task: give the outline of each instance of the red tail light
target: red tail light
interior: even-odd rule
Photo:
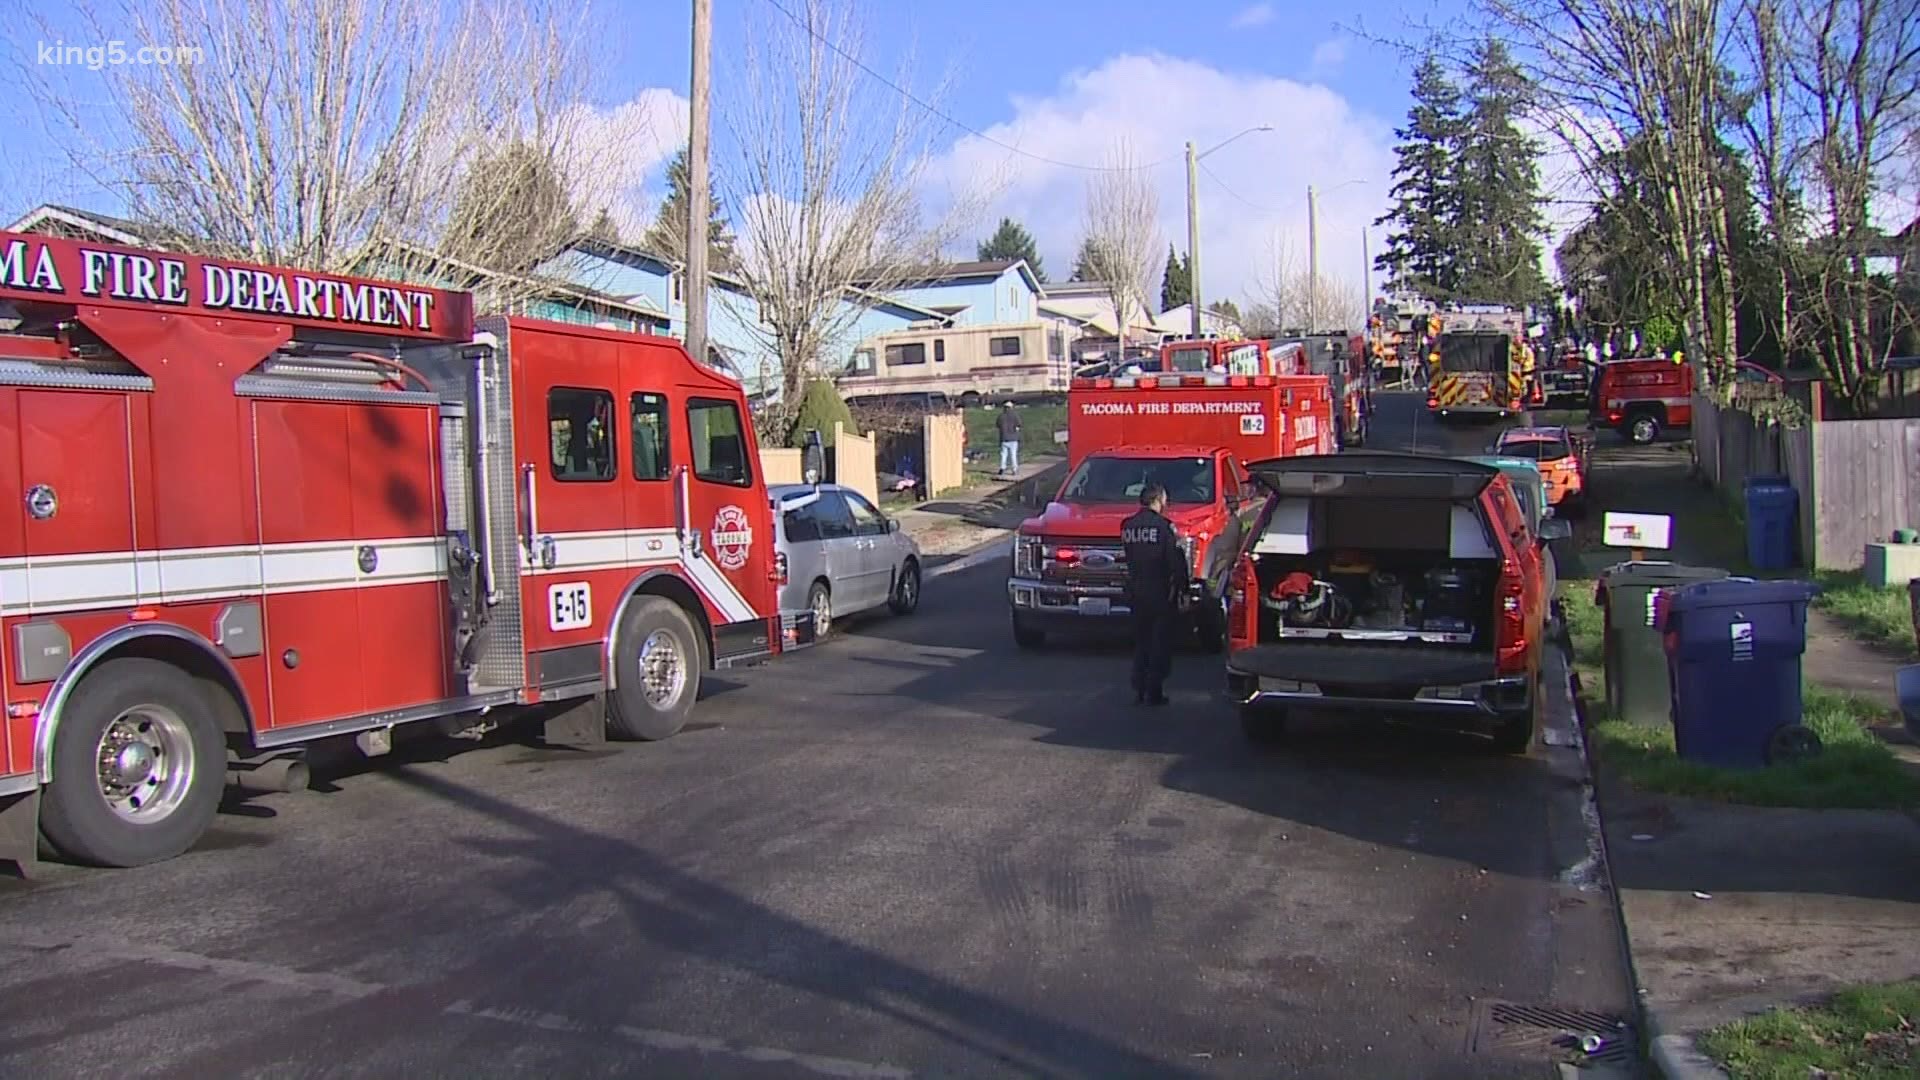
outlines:
[[[777,585],[784,586],[789,583],[789,564],[787,552],[776,552],[774,568],[772,576]]]
[[[1437,408],[1439,404],[1437,397],[1430,397],[1427,401],[1427,408]]]
[[[1500,674],[1514,674],[1526,671],[1529,648],[1523,586],[1519,576],[1519,568],[1512,560],[1503,562],[1496,615],[1496,671]]]
[[[1619,424],[1624,418],[1624,413],[1619,410],[1609,409],[1606,413],[1607,420],[1611,424]]]

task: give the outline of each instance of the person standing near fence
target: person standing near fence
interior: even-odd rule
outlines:
[[[1000,473],[1005,476],[1016,475],[1018,468],[1018,451],[1021,434],[1021,421],[1011,402],[1004,402],[996,421],[1000,444]]]

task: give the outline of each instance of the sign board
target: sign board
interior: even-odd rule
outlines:
[[[311,271],[265,267],[183,253],[137,250],[43,235],[0,232],[0,300],[146,309],[231,318],[254,319],[333,330],[370,331],[393,337],[462,341],[472,338],[472,297],[467,293]]]
[[[1606,512],[1603,523],[1603,542],[1608,546],[1629,548],[1662,550],[1670,548],[1671,518],[1665,515]]]

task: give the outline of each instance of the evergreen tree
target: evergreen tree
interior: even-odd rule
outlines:
[[[1191,269],[1190,258],[1180,256],[1170,243],[1164,268],[1159,309],[1164,312],[1191,302]]]
[[[1538,175],[1539,144],[1520,130],[1517,122],[1526,107],[1532,88],[1502,42],[1489,38],[1478,46],[1469,69],[1468,106],[1455,156],[1454,191],[1458,225],[1456,246],[1457,278],[1453,285],[1458,298],[1517,306],[1544,301],[1550,291],[1539,261],[1545,229]]]
[[[1215,314],[1231,320],[1237,324],[1244,324],[1244,320],[1241,312],[1232,300],[1221,300],[1207,305],[1207,310]]]
[[[623,243],[621,230],[607,208],[603,207],[599,211],[588,231],[589,236],[607,243],[618,245]]]
[[[1101,266],[1101,254],[1098,244],[1092,236],[1084,237],[1077,252],[1070,280],[1077,282],[1105,282],[1105,274]]]
[[[456,192],[443,241],[446,250],[468,253],[468,257],[493,269],[524,273],[552,255],[560,246],[577,238],[578,221],[570,196],[553,159],[540,146],[516,140],[473,165]]]
[[[684,147],[670,161],[667,171],[668,190],[644,239],[645,245],[656,252],[677,260],[685,260],[686,221],[688,210],[689,174],[687,151]],[[735,264],[735,242],[719,199],[710,179],[708,233],[711,268],[724,270]]]
[[[1434,56],[1427,56],[1416,71],[1407,125],[1397,130],[1396,165],[1392,172],[1394,208],[1373,224],[1391,226],[1385,250],[1375,259],[1375,267],[1390,273],[1393,287],[1413,290],[1436,300],[1452,299],[1458,280],[1455,258],[1460,217],[1455,187],[1456,153],[1463,132],[1462,95]]]
[[[1025,260],[1038,281],[1044,283],[1048,280],[1034,238],[1023,226],[1009,218],[1003,217],[993,235],[978,245],[977,258],[982,261],[1004,261]]]
[[[819,431],[823,448],[832,448],[835,444],[836,421],[850,431],[855,430],[855,423],[849,408],[831,380],[816,379],[808,382],[788,434],[787,445],[796,448],[804,448],[810,432]]]

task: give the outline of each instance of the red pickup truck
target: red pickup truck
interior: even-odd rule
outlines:
[[[1021,648],[1041,648],[1051,634],[1105,624],[1130,616],[1121,523],[1139,509],[1138,494],[1147,483],[1158,482],[1168,491],[1167,513],[1187,546],[1195,580],[1187,605],[1195,640],[1206,651],[1219,651],[1225,637],[1224,594],[1230,570],[1261,497],[1247,482],[1244,460],[1332,452],[1334,435],[1328,382],[1324,377],[1203,374],[1164,374],[1131,378],[1074,380],[1068,396],[1069,476],[1041,514],[1022,523],[1014,541],[1012,572],[1007,584],[1013,634]]]
[[[1264,742],[1281,734],[1289,707],[1392,715],[1487,736],[1504,753],[1525,753],[1534,742],[1540,700],[1543,637],[1548,610],[1541,535],[1533,534],[1509,480],[1496,467],[1453,458],[1368,452],[1254,462],[1249,469],[1265,495],[1229,585],[1227,687],[1249,739]]]

